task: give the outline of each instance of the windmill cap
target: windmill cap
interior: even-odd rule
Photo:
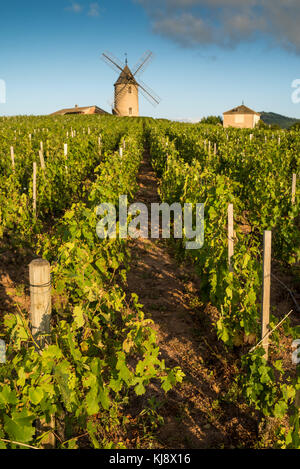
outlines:
[[[115,83],[115,85],[122,84],[129,84],[138,85],[138,84],[128,66],[126,65],[119,76],[118,80]]]

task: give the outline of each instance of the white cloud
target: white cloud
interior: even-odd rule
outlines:
[[[69,6],[65,8],[65,10],[74,13],[84,13],[91,17],[97,17],[100,15],[101,9],[100,11],[100,6],[98,2],[93,2],[89,4],[87,8],[84,8],[81,3],[76,2],[72,2]]]
[[[69,11],[75,13],[80,13],[83,9],[81,5],[81,4],[75,2],[71,2],[73,3],[68,7],[65,8],[66,11]]]
[[[154,31],[184,46],[195,47],[204,44],[216,44],[223,47],[232,47],[244,41],[252,40],[263,37],[272,43],[294,51],[300,54],[300,0],[171,0],[134,0],[144,7],[151,20],[152,26]]]
[[[100,15],[100,8],[99,4],[95,2],[90,4],[89,7],[88,15],[94,17],[96,17]]]

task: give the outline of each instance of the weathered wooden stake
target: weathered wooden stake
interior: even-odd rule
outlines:
[[[232,257],[234,253],[234,235],[233,214],[233,204],[229,204],[228,207],[228,257],[229,271],[233,273],[232,258]]]
[[[29,317],[33,336],[37,343],[43,348],[46,342],[44,336],[42,335],[49,334],[50,330],[51,302],[50,268],[50,265],[48,261],[43,259],[34,259],[29,265],[30,293],[30,298],[31,304]]]
[[[47,345],[47,336],[50,332],[51,306],[51,290],[50,269],[50,265],[48,261],[43,259],[34,259],[29,265],[30,297],[30,309],[29,318],[33,337],[37,345],[42,349]],[[55,417],[51,416],[50,424],[43,419],[38,421],[36,426],[38,431],[42,433],[50,432],[42,441],[42,445],[44,449],[55,447],[55,437],[51,430],[55,429]]]
[[[10,147],[11,153],[12,168],[13,170],[15,169],[15,165],[14,152],[14,147],[12,146]]]
[[[6,345],[4,340],[0,339],[0,364],[2,364],[6,363]]]
[[[40,150],[39,151],[40,162],[42,170],[45,170],[45,163],[44,159],[43,152],[44,151]]]
[[[64,155],[67,160],[68,150],[68,144],[64,144]],[[68,167],[66,164],[65,167],[66,174],[68,174]]]
[[[296,174],[294,173],[292,177],[292,202],[293,206],[295,204],[296,190]]]
[[[119,153],[120,157],[123,157],[123,149],[121,146],[119,149]]]
[[[214,143],[214,155],[218,154],[217,153],[217,145],[218,144]]]
[[[36,200],[37,196],[36,189],[36,185],[37,169],[36,162],[33,162],[33,210],[35,218],[36,216]]]
[[[262,311],[261,315],[262,319],[262,328],[261,333],[262,345],[265,351],[265,357],[268,361],[269,336],[265,337],[269,331],[270,304],[270,297],[271,275],[271,249],[272,231],[264,231],[263,246],[263,277],[262,300]]]

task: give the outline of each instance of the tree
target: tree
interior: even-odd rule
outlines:
[[[222,125],[223,124],[223,120],[222,120],[221,116],[210,116],[202,118],[200,122],[203,124],[217,125],[220,124]]]
[[[297,122],[291,126],[290,129],[290,130],[299,131],[300,129],[300,122]]]

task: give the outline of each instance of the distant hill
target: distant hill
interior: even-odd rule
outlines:
[[[261,120],[268,125],[273,125],[278,124],[281,128],[286,129],[290,127],[297,122],[300,122],[300,119],[292,118],[288,117],[278,114],[270,112],[263,112],[265,111],[261,112]]]

